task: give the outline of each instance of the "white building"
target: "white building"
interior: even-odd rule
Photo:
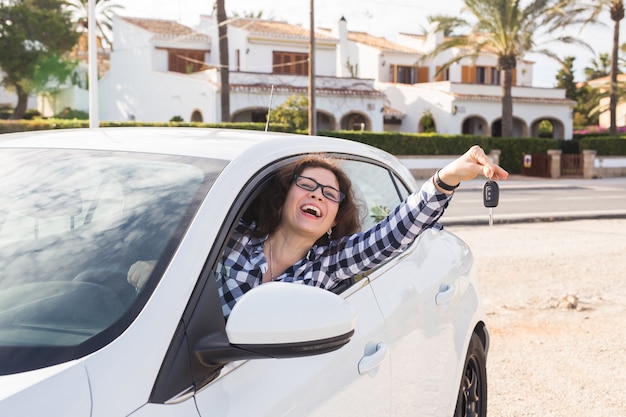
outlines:
[[[361,32],[349,32],[345,19],[341,18],[334,29],[317,29],[315,58],[317,130],[359,129],[378,131],[422,132],[427,117],[433,121],[437,132],[447,134],[467,133],[500,136],[501,90],[495,56],[484,54],[474,61],[462,61],[440,75],[435,75],[440,66],[458,51],[451,50],[431,62],[424,62],[424,56],[442,39],[440,34],[425,36],[400,34],[398,43]],[[172,21],[119,17],[114,20],[114,49],[111,54],[110,71],[100,82],[100,120],[162,122],[178,116],[187,121],[220,122],[220,102],[219,52],[216,17],[201,16],[200,24],[193,29]],[[228,22],[231,120],[264,122],[272,93],[272,106],[278,106],[293,94],[307,95],[309,30],[284,22],[232,17]],[[537,136],[539,122],[546,120],[552,123],[555,138],[572,138],[572,110],[575,103],[565,97],[565,89],[532,88],[532,62],[520,61],[514,79],[513,96],[514,136]]]

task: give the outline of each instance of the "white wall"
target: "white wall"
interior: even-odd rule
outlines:
[[[441,82],[425,84],[405,85],[389,83],[376,83],[377,88],[382,89],[394,108],[406,114],[401,125],[401,132],[416,133],[419,121],[427,110],[431,112],[435,120],[437,132],[445,134],[461,134],[462,124],[466,118],[473,116],[485,119],[490,127],[496,120],[501,119],[502,109],[500,100],[501,90],[500,86],[486,86]],[[523,120],[528,130],[534,121],[546,118],[555,119],[563,124],[565,139],[571,139],[573,134],[572,123],[572,109],[559,101],[565,99],[565,91],[561,89],[543,89],[515,87],[512,92],[514,97],[526,97],[533,100],[519,100],[514,102],[513,109],[514,117]],[[452,107],[457,105],[457,113],[453,114]],[[490,96],[495,98],[492,100],[482,99]]]
[[[219,101],[215,69],[193,74],[183,74],[167,72],[167,53],[163,50],[156,50],[151,40],[153,36],[140,28],[119,19],[115,26],[115,48],[111,54],[111,69],[108,75],[101,80],[99,89],[100,119],[104,121],[122,121],[133,120],[151,122],[166,122],[175,116],[180,116],[186,121],[190,121],[191,115],[196,109],[201,113],[205,122],[217,122],[217,108]],[[200,41],[197,47],[207,47]],[[180,44],[175,47],[189,47]]]
[[[358,63],[358,78],[374,79],[377,80],[381,78],[382,70],[382,61],[380,57],[380,51],[363,44],[355,44],[356,55],[354,58],[354,62],[351,58],[351,63]]]

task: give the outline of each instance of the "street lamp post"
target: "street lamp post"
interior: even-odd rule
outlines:
[[[309,53],[308,69],[309,77],[309,104],[308,115],[309,127],[308,131],[309,135],[316,135],[317,131],[316,120],[315,91],[315,46],[314,13],[314,0],[310,0],[310,30]]]
[[[89,0],[88,7],[88,71],[89,111],[89,127],[94,128],[99,127],[98,106],[98,73],[97,50],[96,38],[97,26],[95,18],[95,0]]]

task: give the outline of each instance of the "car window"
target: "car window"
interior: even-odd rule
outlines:
[[[0,357],[0,367],[19,368],[19,352],[48,347],[52,363],[69,354],[80,356],[81,349],[74,348],[94,349],[124,329],[122,322],[128,324],[144,302],[168,262],[187,223],[217,174],[226,164],[222,161],[209,162],[188,158],[131,153],[22,149],[3,149],[0,155],[0,304],[0,352],[13,355],[10,360]],[[157,266],[142,294],[128,283],[126,277],[130,265],[138,260],[157,260]],[[24,365],[32,368],[34,361],[26,359]]]
[[[361,201],[366,205],[362,226],[364,230],[369,228],[386,217],[408,194],[406,187],[387,169],[378,165],[361,161],[350,160],[342,161],[342,167],[349,176],[352,182],[357,199]]]
[[[254,200],[259,196],[264,194],[260,191],[269,184],[269,180],[278,166],[267,168],[254,179],[255,185],[250,188],[249,192],[241,204],[240,213],[231,225],[217,262],[213,269],[217,280],[225,316],[227,317],[234,302],[250,284],[240,285],[240,281],[245,279],[240,271],[257,264],[260,260],[263,237],[250,236],[250,231],[254,228],[257,217],[264,214],[258,213],[258,207],[265,205]],[[401,201],[408,192],[405,186],[387,169],[377,164],[342,158],[341,165],[352,181],[357,200],[361,205],[362,230],[368,229],[386,217]],[[339,294],[362,276],[358,276],[353,279],[346,280],[331,290]],[[257,267],[255,274],[261,273]]]

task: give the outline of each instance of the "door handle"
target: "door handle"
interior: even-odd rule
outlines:
[[[378,368],[385,358],[388,352],[388,344],[384,342],[379,342],[376,346],[376,350],[371,354],[365,356],[360,359],[358,366],[358,370],[360,375],[368,374],[373,377],[377,372]]]
[[[436,304],[439,305],[445,304],[447,303],[454,297],[455,293],[455,289],[454,285],[446,285],[441,287],[440,290],[437,294],[435,298]]]

